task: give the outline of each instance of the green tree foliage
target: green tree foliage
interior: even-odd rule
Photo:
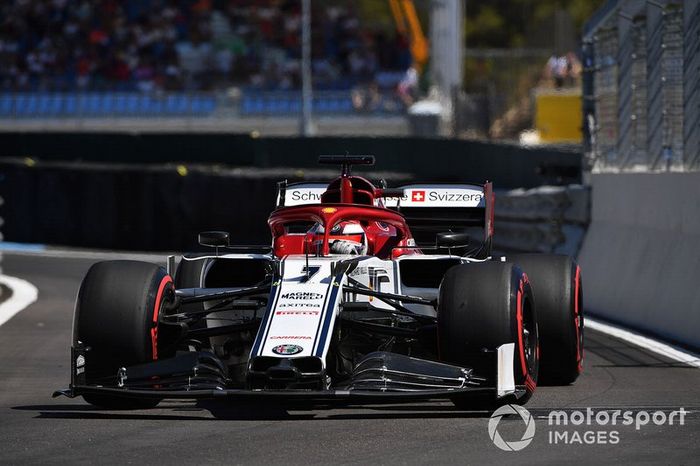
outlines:
[[[572,18],[576,31],[579,35],[583,25],[593,12],[603,4],[606,0],[466,0],[465,39],[468,47],[495,47],[500,48],[528,46],[528,35],[532,30],[533,26],[553,17],[557,10],[565,11]]]

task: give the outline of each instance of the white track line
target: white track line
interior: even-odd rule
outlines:
[[[0,305],[0,325],[4,324],[16,314],[36,301],[38,297],[38,291],[36,287],[30,283],[24,280],[18,278],[5,275],[0,275],[0,283],[4,284],[12,290],[12,296]]]
[[[700,368],[700,355],[694,353],[672,345],[667,344],[627,329],[611,324],[601,322],[586,316],[585,321],[585,327],[614,337],[630,343],[655,353],[696,368]]]

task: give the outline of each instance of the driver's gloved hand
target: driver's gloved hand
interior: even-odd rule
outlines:
[[[358,242],[346,240],[334,240],[330,245],[330,252],[334,254],[359,255],[363,249],[363,245]]]

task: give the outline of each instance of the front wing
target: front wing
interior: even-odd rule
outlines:
[[[476,377],[470,369],[389,353],[378,352],[368,355],[356,368],[351,378],[340,386],[323,389],[267,388],[262,389],[234,388],[227,386],[224,368],[208,353],[185,353],[170,359],[121,369],[115,377],[96,383],[86,383],[84,367],[79,365],[85,358],[79,349],[73,349],[72,380],[69,388],[54,392],[54,397],[63,395],[71,398],[86,395],[101,395],[125,398],[158,399],[226,399],[295,401],[334,402],[345,404],[363,404],[397,402],[465,397],[485,398],[493,400],[505,397],[520,398],[525,392],[525,387],[514,385],[513,366],[514,344],[506,344],[491,353],[495,369],[493,375],[486,378]]]

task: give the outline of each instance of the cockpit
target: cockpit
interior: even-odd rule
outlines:
[[[404,218],[398,213],[374,206],[334,204],[315,204],[283,208],[273,212],[268,222],[272,231],[274,254],[279,257],[296,254],[330,255],[334,254],[353,255],[371,255],[383,258],[394,258],[407,253],[417,253],[413,239]]]

